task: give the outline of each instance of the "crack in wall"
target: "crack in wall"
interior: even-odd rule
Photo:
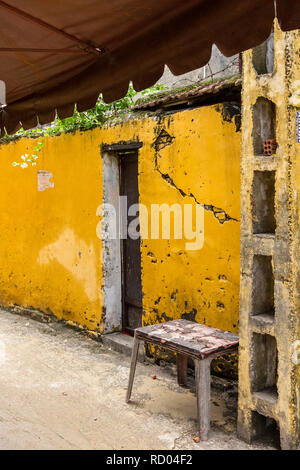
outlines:
[[[212,212],[214,216],[221,225],[228,221],[234,221],[238,222],[238,219],[232,217],[228,214],[221,208],[218,208],[212,205],[200,203],[194,195],[193,193],[188,194],[183,190],[179,187],[175,183],[168,173],[163,173],[160,169],[158,165],[158,160],[157,158],[159,155],[156,151],[155,158],[155,170],[161,175],[163,179],[180,193],[184,197],[189,197],[193,198],[195,202],[201,206],[207,211]],[[172,143],[170,141],[169,145]]]
[[[157,152],[161,150],[172,143],[173,139],[175,139],[176,138],[172,136],[164,129],[162,129],[159,133],[159,134],[155,141],[153,145],[156,151]]]

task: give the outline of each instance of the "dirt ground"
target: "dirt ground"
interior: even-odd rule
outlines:
[[[138,363],[131,404],[124,401],[129,371],[129,358],[106,348],[101,344],[55,321],[45,325],[32,319],[0,310],[0,449],[100,449],[109,450],[124,449],[175,450],[216,449],[266,449],[272,447],[264,445],[249,446],[236,438],[236,405],[237,395],[235,386],[216,380],[212,389],[212,408],[211,412],[212,428],[209,441],[196,443],[192,440],[197,434],[196,411],[196,401],[193,389],[182,389],[177,385],[174,366],[161,367],[148,363]]]

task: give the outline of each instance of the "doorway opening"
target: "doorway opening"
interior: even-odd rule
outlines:
[[[127,227],[134,222],[135,230],[133,236],[127,232],[127,237],[121,241],[122,267],[122,320],[123,330],[133,335],[135,328],[142,326],[142,298],[141,275],[140,231],[138,217],[138,212],[133,215],[129,211]],[[138,180],[138,151],[125,152],[119,152],[120,164],[120,195],[127,197],[127,208],[132,207],[139,202]]]
[[[139,142],[125,142],[116,144],[102,146],[103,168],[103,199],[104,207],[102,223],[103,258],[103,290],[104,294],[103,321],[103,332],[108,333],[119,331],[124,331],[133,336],[134,329],[142,325],[142,298],[140,234],[138,205],[139,201],[138,178],[138,161],[139,149],[143,144]],[[111,227],[116,219],[116,236],[106,236],[112,233]],[[133,226],[135,230],[130,230]]]

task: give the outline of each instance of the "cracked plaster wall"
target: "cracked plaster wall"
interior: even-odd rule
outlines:
[[[160,204],[164,203],[182,205],[200,203],[204,208],[204,247],[198,251],[186,251],[185,246],[186,240],[145,240],[142,246],[142,266],[144,323],[148,324],[171,319],[184,318],[234,332],[238,332],[239,286],[239,254],[240,180],[240,133],[237,129],[234,117],[229,118],[222,105],[216,105],[175,114],[161,119],[154,128],[154,138],[149,151],[143,147],[143,151],[152,157],[143,159],[141,151],[139,182],[140,186],[141,202],[149,206],[149,202]],[[214,362],[213,367],[215,372],[233,377],[236,373],[236,358],[230,356],[223,362]],[[157,358],[170,358],[168,353],[154,348],[148,351]]]
[[[32,151],[36,140],[25,138],[0,147],[1,186],[0,191],[0,211],[5,215],[0,222],[0,253],[2,261],[0,276],[0,304],[4,306],[16,304],[52,313],[70,323],[79,325],[95,332],[102,332],[105,308],[103,297],[103,279],[107,266],[103,266],[103,254],[102,243],[95,233],[101,219],[95,214],[103,199],[103,183],[101,145],[138,140],[144,143],[139,152],[139,183],[140,201],[150,209],[150,204],[202,204],[204,208],[204,247],[198,251],[186,251],[184,240],[143,240],[141,246],[143,302],[143,320],[145,324],[182,317],[231,331],[238,331],[239,275],[240,161],[240,133],[237,129],[235,119],[227,118],[222,105],[213,105],[163,116],[134,118],[115,125],[109,125],[86,132],[45,138],[43,153],[36,166],[25,170],[11,167],[18,156]],[[54,187],[41,193],[37,189],[37,169],[46,169],[53,174]],[[40,264],[40,251],[47,249],[47,263]]]

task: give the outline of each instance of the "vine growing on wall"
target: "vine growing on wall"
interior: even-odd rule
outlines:
[[[100,95],[94,107],[84,112],[78,112],[75,106],[74,114],[71,117],[63,119],[59,119],[58,117],[50,124],[39,128],[37,127],[28,131],[22,129],[15,134],[17,136],[24,136],[55,135],[67,132],[71,132],[77,130],[87,130],[98,126],[102,126],[108,119],[119,115],[128,111],[134,103],[134,98],[138,95],[140,95],[147,98],[147,97],[164,89],[165,85],[158,84],[151,87],[140,92],[136,92],[131,83],[130,85],[127,94],[122,98],[111,103],[105,103],[103,100],[102,95]],[[11,137],[7,136],[5,137],[8,139]]]
[[[23,169],[27,168],[31,163],[32,166],[36,165],[36,161],[38,158],[38,152],[39,154],[42,150],[43,146],[43,141],[39,141],[35,147],[34,148],[32,153],[28,154],[26,153],[20,157],[21,162],[13,162],[12,166],[18,166]]]
[[[76,106],[72,116],[65,119],[56,118],[51,124],[36,128],[26,131],[22,129],[17,132],[14,137],[39,137],[40,139],[30,154],[25,154],[20,157],[20,161],[15,161],[12,165],[24,169],[31,165],[35,165],[43,146],[42,136],[56,135],[68,132],[72,132],[78,130],[87,130],[101,126],[109,119],[120,115],[129,111],[134,102],[134,98],[140,95],[145,98],[164,89],[165,85],[157,84],[139,93],[134,90],[132,84],[130,84],[127,94],[122,98],[113,102],[108,104],[103,101],[102,95],[99,96],[94,107],[84,112],[77,112]],[[6,135],[3,140],[11,140],[10,136]]]

